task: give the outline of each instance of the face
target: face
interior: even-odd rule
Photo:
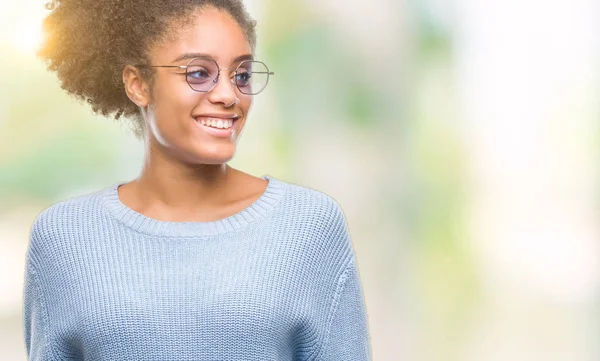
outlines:
[[[211,8],[200,10],[192,24],[175,31],[174,36],[150,50],[150,65],[187,65],[194,55],[178,60],[185,54],[206,54],[216,61],[221,71],[217,84],[209,92],[198,92],[193,90],[187,82],[185,69],[160,67],[155,69],[155,78],[144,114],[150,146],[183,162],[194,164],[222,164],[230,160],[234,155],[237,141],[245,124],[247,116],[252,104],[252,95],[243,94],[231,81],[231,75],[243,58],[251,56],[251,47],[238,23],[228,13]],[[230,131],[219,130],[203,124],[221,121],[225,123],[233,119],[233,125]]]

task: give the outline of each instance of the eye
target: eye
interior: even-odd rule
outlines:
[[[203,83],[212,79],[210,72],[207,69],[196,67],[192,68],[188,68],[186,74],[187,79],[189,83],[194,84],[196,84]]]
[[[250,82],[252,77],[252,73],[250,71],[246,70],[239,70],[236,75],[236,84],[239,86],[247,86]]]

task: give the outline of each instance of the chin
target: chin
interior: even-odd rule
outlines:
[[[233,159],[235,152],[225,151],[219,152],[207,152],[195,153],[193,156],[195,164],[207,164],[214,165],[225,164]]]

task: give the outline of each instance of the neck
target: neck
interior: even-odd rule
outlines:
[[[158,152],[148,152],[144,162],[142,170],[138,178],[131,182],[131,195],[140,203],[138,207],[142,208],[178,210],[182,212],[195,212],[212,209],[221,206],[234,196],[234,179],[239,172],[226,164],[203,164],[191,165],[167,158]]]

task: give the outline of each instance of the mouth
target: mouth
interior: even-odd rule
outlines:
[[[208,134],[219,137],[230,137],[234,132],[238,121],[241,117],[237,114],[225,115],[221,115],[210,114],[206,115],[202,115],[194,117],[194,120],[197,125]]]

